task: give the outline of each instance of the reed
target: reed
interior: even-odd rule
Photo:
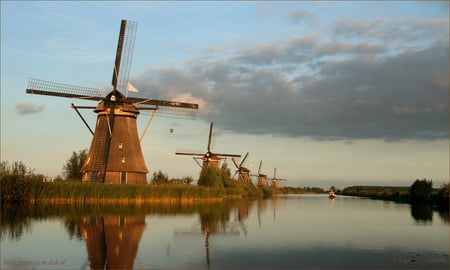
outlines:
[[[227,197],[241,197],[246,194],[243,190],[206,187],[186,185],[114,185],[94,183],[68,182],[60,182],[48,183],[36,181],[32,183],[31,190],[30,201],[35,202],[62,202],[93,202],[124,203],[154,202],[165,201],[169,202],[174,201],[188,201],[221,199]]]

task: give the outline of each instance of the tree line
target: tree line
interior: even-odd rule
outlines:
[[[343,190],[338,192],[338,194],[350,196],[354,196],[367,197],[375,199],[380,199],[413,204],[414,205],[428,204],[437,206],[448,209],[449,207],[449,196],[450,192],[449,187],[449,183],[444,184],[439,188],[433,188],[433,181],[426,179],[416,179],[411,186],[407,187],[376,186],[353,186],[344,188]]]

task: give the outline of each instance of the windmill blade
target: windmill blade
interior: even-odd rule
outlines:
[[[212,153],[215,155],[219,157],[241,157],[241,155],[231,154],[226,154],[216,153]]]
[[[173,101],[157,100],[153,99],[149,99],[133,97],[127,97],[127,101],[136,105],[148,105],[159,106],[174,107],[192,109],[198,109],[198,104],[181,102]]]
[[[262,164],[262,160],[261,160],[259,165],[258,174],[259,176],[261,168]]]
[[[213,122],[210,123],[210,128],[208,140],[207,151],[210,152],[210,147],[212,134],[213,126]]]
[[[181,119],[192,120],[196,119],[196,118],[198,111],[197,109],[180,108],[174,107],[142,106],[137,107],[135,108],[142,112],[142,114],[147,115],[151,115],[155,111],[156,111],[154,115],[154,116],[158,117],[171,118]]]
[[[274,174],[273,178],[276,178],[276,168],[274,168]]]
[[[233,180],[238,172],[239,174],[239,169],[238,171],[237,169],[232,178]]]
[[[199,156],[203,157],[205,155],[202,153],[197,153],[181,152],[177,152],[174,154],[179,155],[186,155],[195,156]]]
[[[242,160],[239,166],[240,167],[243,165],[249,153],[248,151]]]
[[[133,103],[138,110],[145,112],[157,110],[155,116],[171,118],[184,119],[190,119],[192,120],[196,118],[198,110],[198,104],[181,102],[160,100],[148,99],[132,97],[128,97],[127,100],[128,103]]]
[[[201,169],[202,167],[202,166],[198,160],[200,158],[193,157],[194,161],[198,164]]]
[[[33,78],[30,78],[27,86],[26,93],[31,94],[44,95],[61,97],[70,98],[75,98],[89,100],[96,100],[94,101],[102,100],[101,94],[99,89],[72,85],[41,80]]]
[[[120,90],[126,92],[133,53],[134,46],[137,27],[137,22],[131,21],[121,20],[121,26],[118,41],[115,62],[113,70],[112,83],[114,90]]]
[[[235,167],[239,169],[240,166],[238,164],[235,157],[233,157],[231,158],[233,163],[235,166]]]

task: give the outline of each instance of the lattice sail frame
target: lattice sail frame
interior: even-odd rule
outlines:
[[[102,100],[102,95],[100,89],[95,88],[85,87],[68,84],[42,80],[34,78],[30,78],[28,84],[27,89],[27,93],[34,94],[48,95],[65,97],[70,98],[75,98],[97,100]]]
[[[133,54],[135,42],[135,38],[137,29],[137,21],[126,21],[125,33],[124,34],[120,59],[120,66],[118,74],[117,90],[121,91],[121,92],[126,94],[127,92],[129,76]]]
[[[139,106],[136,106],[136,110],[137,108],[142,114],[146,115],[150,115],[154,111],[156,110],[154,117],[172,118],[188,120],[195,120],[197,116],[198,111],[197,109],[189,108],[172,107],[148,105],[143,104],[139,104]]]

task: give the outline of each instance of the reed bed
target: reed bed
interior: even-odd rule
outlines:
[[[231,189],[204,187],[199,186],[183,185],[116,185],[93,183],[69,182],[58,182],[54,183],[34,182],[31,187],[30,202],[37,202],[66,203],[82,202],[87,203],[133,203],[172,202],[183,202],[187,203],[202,200],[214,201],[229,197],[237,198],[245,195],[245,191],[237,188]]]

